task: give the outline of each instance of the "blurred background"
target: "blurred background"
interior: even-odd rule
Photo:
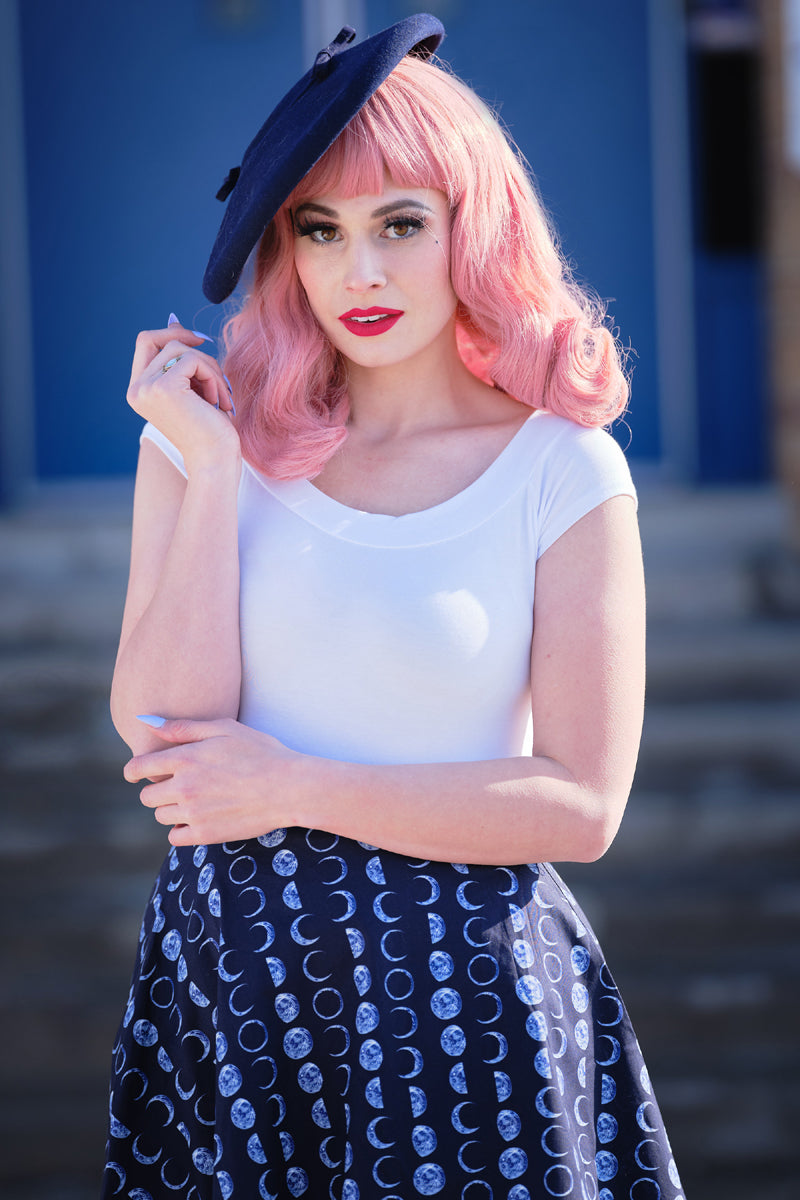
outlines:
[[[577,274],[606,300],[634,367],[631,411],[616,429],[639,482],[650,607],[650,689],[641,764],[622,834],[601,864],[563,869],[595,924],[640,1034],[690,1200],[794,1200],[800,1193],[797,1163],[800,939],[800,25],[800,0],[479,0],[429,0],[449,31],[442,56],[493,105],[530,162]],[[132,484],[140,423],[123,402],[135,331],[164,324],[173,309],[186,325],[216,334],[223,315],[201,297],[201,274],[223,210],[214,193],[272,106],[345,22],[364,36],[423,6],[422,0],[116,0],[0,0],[0,834],[0,1030],[0,1193],[8,1200],[87,1200],[97,1194],[105,1131],[107,1061],[126,993],[138,924],[165,842],[119,774],[128,754],[109,723],[107,697],[125,586]]]

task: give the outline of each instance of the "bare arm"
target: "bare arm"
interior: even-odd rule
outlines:
[[[538,565],[532,662],[532,698],[535,735],[534,756],[477,762],[387,766],[344,763],[295,754],[267,735],[227,722],[209,724],[173,721],[161,732],[167,740],[193,742],[132,761],[125,774],[131,780],[171,771],[172,779],[145,788],[142,797],[162,823],[174,826],[169,839],[176,845],[254,836],[277,826],[298,825],[324,829],[414,857],[497,864],[539,860],[591,860],[602,854],[616,833],[632,781],[641,730],[644,676],[644,594],[638,533],[631,499],[617,496],[575,523],[543,556]]]
[[[209,720],[238,714],[240,670],[238,619],[238,563],[236,504],[240,467],[238,438],[226,414],[211,406],[223,394],[228,403],[226,386],[215,360],[194,353],[188,342],[197,340],[178,327],[139,337],[129,398],[134,407],[164,430],[184,454],[189,478],[184,477],[152,442],[145,441],[141,450],[135,496],[130,576],[118,656],[112,688],[111,712],[117,729],[136,754],[163,744],[136,717],[142,713],[159,712]],[[179,352],[182,359],[165,373],[161,367]],[[176,335],[187,343],[174,345]]]

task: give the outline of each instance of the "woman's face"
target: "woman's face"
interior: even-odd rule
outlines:
[[[388,178],[383,193],[347,199],[335,192],[310,198],[293,211],[296,268],[315,316],[334,346],[352,363],[365,367],[384,367],[407,361],[439,343],[454,343],[454,315],[457,301],[450,282],[450,213],[446,196],[437,190],[397,186]]]

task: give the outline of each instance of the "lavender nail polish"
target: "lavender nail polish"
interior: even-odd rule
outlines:
[[[174,312],[171,312],[169,316],[168,322],[168,326],[174,325],[176,324],[180,324],[180,320]]]
[[[167,719],[163,717],[155,715],[137,715],[137,719],[149,726],[153,728],[159,728],[163,726]]]
[[[198,338],[200,338],[205,341],[213,343],[215,339],[198,331],[192,330],[193,335]]]

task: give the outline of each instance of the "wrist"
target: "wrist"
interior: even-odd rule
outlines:
[[[289,814],[286,824],[303,828],[314,828],[331,829],[329,818],[331,809],[329,793],[332,781],[331,775],[334,764],[331,760],[295,751],[291,760],[287,790],[287,798]]]
[[[218,486],[227,482],[238,484],[241,471],[241,451],[237,437],[232,443],[215,443],[210,452],[205,450],[195,455],[186,455],[185,462],[188,480],[211,482]]]

